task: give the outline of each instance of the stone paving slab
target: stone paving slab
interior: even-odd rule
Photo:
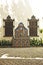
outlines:
[[[0,65],[43,65],[43,60],[42,59],[40,60],[41,59],[34,60],[36,59],[31,60],[33,59],[0,59]]]
[[[18,57],[31,58],[43,58],[43,47],[32,47],[28,48],[0,48],[0,57],[5,54],[8,54],[9,57]]]

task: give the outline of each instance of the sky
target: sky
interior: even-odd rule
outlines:
[[[15,19],[14,25],[15,23],[15,28],[16,28],[20,22],[24,22],[22,23],[27,27],[28,26],[28,22],[27,19],[29,18],[30,19],[32,15],[35,15],[38,20],[39,18],[39,28],[43,29],[43,0],[0,0],[0,29],[3,25],[3,17],[5,20],[7,16],[10,15],[12,19]]]

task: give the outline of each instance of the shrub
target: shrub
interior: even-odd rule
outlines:
[[[39,47],[43,46],[43,40],[41,38],[40,40],[38,39],[32,38],[34,39],[30,39],[30,46],[33,47]],[[0,47],[4,47],[2,48],[7,47],[9,47],[7,48],[12,47],[12,43],[10,41],[2,40],[0,42]]]
[[[34,46],[35,47],[39,46],[43,46],[43,43],[41,38],[40,40],[38,39],[32,38],[34,39],[30,39],[30,46]]]
[[[43,29],[38,30],[41,32],[39,33],[43,33]]]
[[[11,47],[11,45],[12,45],[10,41],[2,40],[0,42],[0,47]]]

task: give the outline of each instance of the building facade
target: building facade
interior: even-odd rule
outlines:
[[[29,35],[28,35],[28,29],[24,25],[22,22],[18,24],[18,27],[14,30],[14,27],[15,26],[13,22],[14,21],[14,19],[11,19],[11,17],[8,15],[6,19],[3,19],[5,25],[3,27],[4,28],[4,36],[3,37],[5,41],[7,39],[7,40],[10,40],[12,42],[12,47],[29,47],[30,46],[30,35],[31,37],[37,37],[38,35],[37,33],[38,31],[37,31],[38,30],[38,23],[37,23],[40,20],[35,18],[35,16],[32,16],[31,19],[28,19],[29,22],[29,25],[28,28],[29,28]],[[14,31],[13,30],[14,30]]]

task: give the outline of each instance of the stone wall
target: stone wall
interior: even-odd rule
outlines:
[[[25,38],[13,38],[12,41],[12,46],[15,47],[29,47],[30,45],[30,41],[29,37]]]

